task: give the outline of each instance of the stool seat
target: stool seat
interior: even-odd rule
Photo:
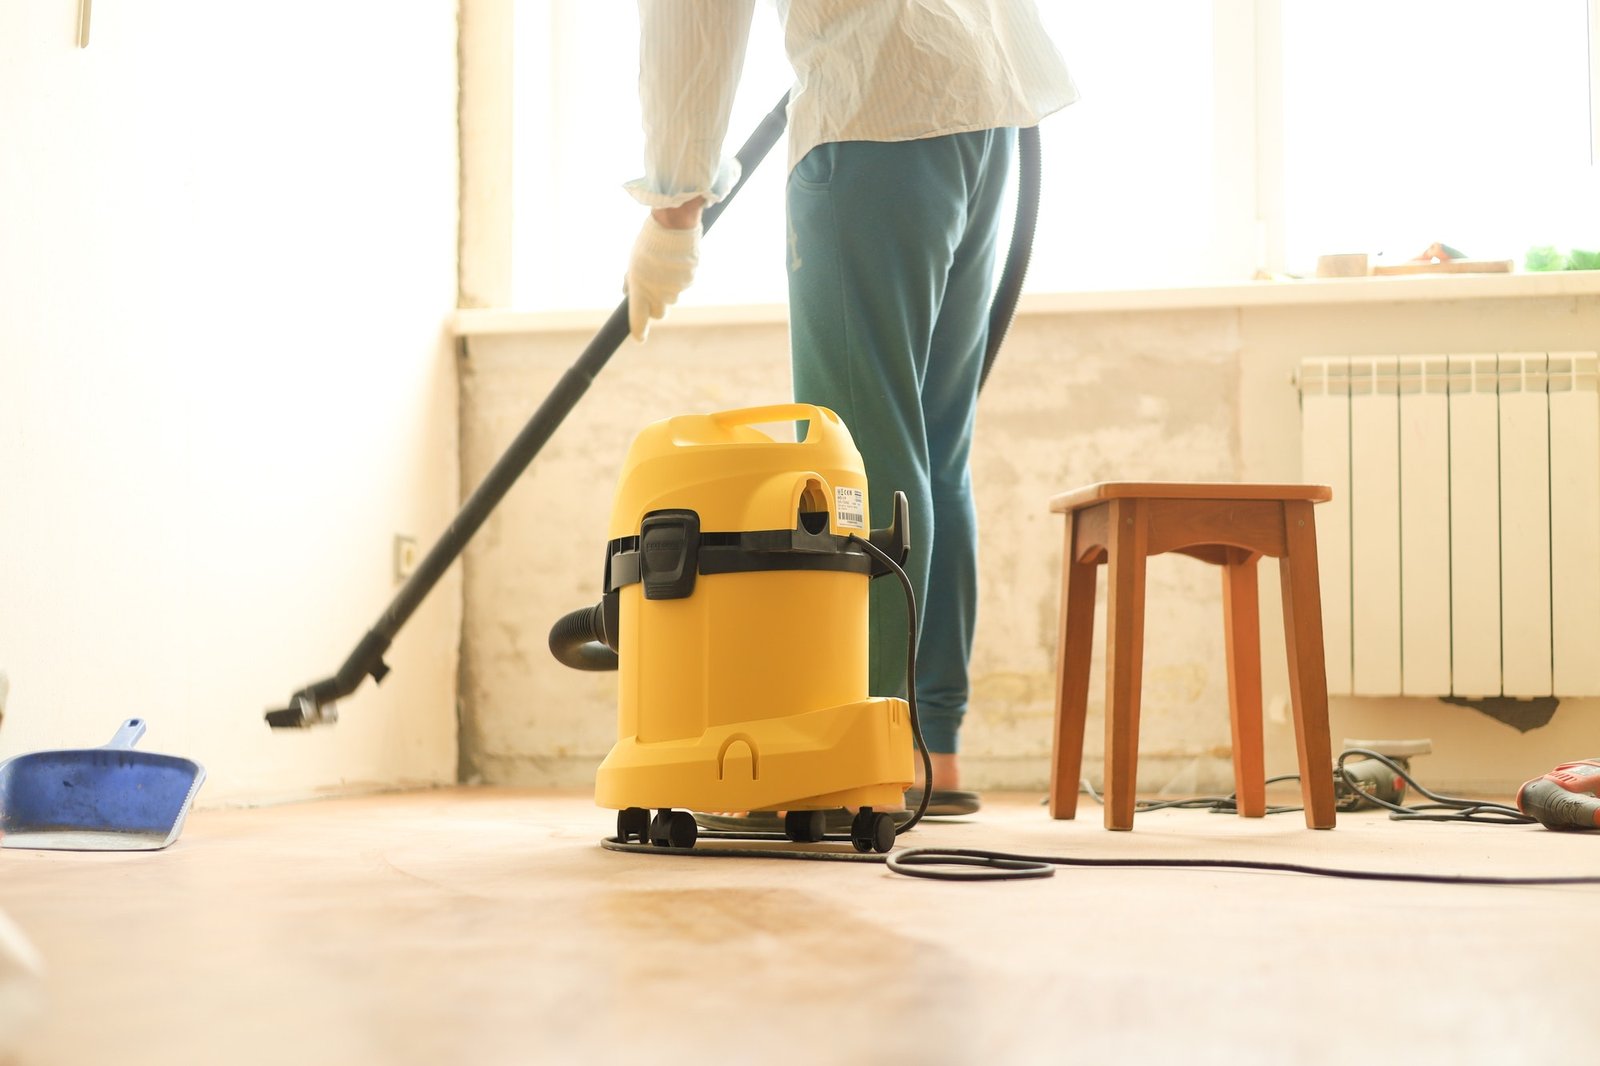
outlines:
[[[1336,816],[1313,506],[1333,496],[1328,485],[1106,481],[1054,496],[1049,509],[1066,516],[1050,805],[1052,818],[1074,818],[1081,775],[1096,592],[1095,568],[1103,563],[1108,569],[1104,823],[1108,829],[1131,830],[1134,817],[1143,647],[1145,560],[1150,556],[1176,551],[1221,568],[1237,810],[1242,817],[1260,817],[1266,812],[1261,703],[1258,562],[1262,555],[1279,559],[1289,679],[1306,824],[1312,828],[1333,828]]]
[[[1314,502],[1326,502],[1332,498],[1331,487],[1322,485],[1242,483],[1144,482],[1100,482],[1060,494],[1050,499],[1051,512],[1069,512],[1090,503],[1117,498],[1176,499],[1278,500],[1308,500]]]

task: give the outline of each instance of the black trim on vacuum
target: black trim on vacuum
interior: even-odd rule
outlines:
[[[608,543],[604,590],[609,593],[642,581],[647,599],[684,598],[692,593],[696,575],[789,571],[873,573],[872,559],[846,536],[808,532],[802,528],[723,533],[699,531],[698,517],[693,511],[667,511],[645,516],[639,535],[617,538]]]

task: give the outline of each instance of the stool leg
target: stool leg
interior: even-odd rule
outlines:
[[[1105,794],[1104,824],[1108,830],[1131,830],[1135,807],[1142,662],[1147,537],[1142,506],[1135,499],[1112,500],[1108,536],[1108,575]]]
[[[1238,815],[1245,817],[1263,817],[1266,808],[1260,663],[1260,630],[1257,555],[1251,554],[1241,562],[1230,562],[1223,567],[1223,596],[1234,771]]]
[[[1314,520],[1311,502],[1294,501],[1285,503],[1286,552],[1280,560],[1280,568],[1290,690],[1294,716],[1306,824],[1310,829],[1334,828],[1336,817],[1324,647]]]
[[[1056,709],[1049,800],[1051,818],[1074,819],[1080,786],[1093,635],[1097,565],[1078,562],[1074,557],[1076,512],[1067,519],[1063,588],[1058,639]]]

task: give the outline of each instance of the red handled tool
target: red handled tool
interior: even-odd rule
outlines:
[[[1600,758],[1561,764],[1549,773],[1526,783],[1519,790],[1516,802],[1519,809],[1550,829],[1600,829]]]

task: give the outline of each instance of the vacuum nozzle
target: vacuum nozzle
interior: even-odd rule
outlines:
[[[365,677],[370,676],[379,683],[390,670],[382,657],[389,645],[389,638],[374,629],[367,634],[334,676],[321,680],[298,691],[291,698],[287,707],[266,712],[266,721],[272,729],[305,728],[320,724],[332,724],[338,721],[336,701],[355,692]]]
[[[338,718],[336,705],[332,701],[324,702],[316,698],[309,689],[293,695],[287,708],[266,711],[265,719],[272,729],[305,728],[318,724],[333,724]]]

